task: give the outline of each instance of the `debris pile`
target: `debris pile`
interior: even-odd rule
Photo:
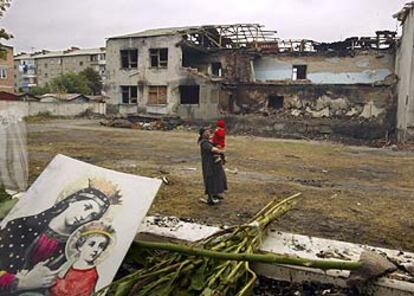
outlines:
[[[271,296],[298,295],[334,295],[336,296],[363,295],[349,288],[340,288],[333,285],[322,284],[311,282],[307,282],[300,284],[274,280],[263,277],[259,277],[258,282],[253,291],[252,296]]]
[[[101,125],[109,127],[122,128],[126,128],[142,130],[162,130],[166,131],[175,129],[182,126],[183,122],[180,117],[172,116],[165,116],[161,117],[155,116],[142,116],[139,115],[135,116],[129,116],[126,118],[115,118],[106,120],[100,122]]]

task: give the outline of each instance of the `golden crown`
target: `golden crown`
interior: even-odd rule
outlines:
[[[120,191],[116,185],[109,181],[101,178],[91,178],[93,179],[89,179],[89,187],[98,190],[104,194],[105,194],[108,199],[109,203],[112,205],[118,205],[122,203],[122,196]]]

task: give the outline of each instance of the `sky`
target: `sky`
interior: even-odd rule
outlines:
[[[278,37],[285,39],[310,39],[320,41],[334,41],[354,36],[374,36],[376,30],[396,30],[399,24],[391,16],[401,9],[408,0],[185,0],[35,0],[13,0],[12,5],[0,21],[0,25],[16,37],[6,44],[15,46],[15,52],[46,49],[53,50],[65,49],[71,46],[76,46],[85,48],[105,46],[105,38],[151,28],[192,25],[244,23],[259,23],[265,25],[266,29],[278,31]]]

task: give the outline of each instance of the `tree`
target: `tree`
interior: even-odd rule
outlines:
[[[0,18],[4,16],[4,14],[8,7],[10,7],[11,3],[11,0],[0,0]],[[14,37],[10,34],[6,32],[7,31],[3,28],[1,28],[0,31],[0,40],[4,39],[7,40],[8,40]],[[6,58],[7,51],[6,50],[3,46],[3,45],[0,41],[0,58]]]
[[[93,95],[100,95],[103,87],[103,85],[101,77],[98,72],[93,69],[89,67],[79,73],[87,82],[88,87],[90,88],[92,96]]]
[[[91,90],[86,79],[82,75],[72,72],[61,74],[61,75],[53,79],[50,84],[50,88],[52,92],[65,93],[77,93],[86,95],[91,93]]]
[[[40,96],[51,92],[50,88],[48,84],[46,84],[46,85],[42,87],[43,86],[37,86],[30,88],[29,93],[35,96]]]

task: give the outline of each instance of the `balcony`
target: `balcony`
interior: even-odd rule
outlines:
[[[27,78],[36,77],[37,73],[36,68],[34,67],[32,67],[28,66],[30,67],[26,67],[22,69],[21,70],[22,76],[23,78]]]

